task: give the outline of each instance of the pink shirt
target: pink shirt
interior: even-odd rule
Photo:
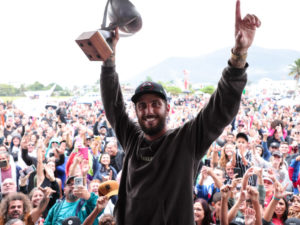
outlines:
[[[2,181],[0,182],[2,182],[7,178],[12,178],[11,167],[7,170],[5,170],[1,169],[1,175]]]

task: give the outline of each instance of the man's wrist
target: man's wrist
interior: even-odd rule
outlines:
[[[246,64],[247,54],[247,50],[242,49],[232,48],[231,51],[231,56],[230,61],[233,67],[240,68],[244,68]]]
[[[103,65],[107,67],[114,67],[115,65],[115,54],[114,53],[110,56],[111,57],[107,59],[107,60],[103,62]]]

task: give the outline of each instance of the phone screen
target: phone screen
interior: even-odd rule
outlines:
[[[210,167],[210,161],[211,163],[210,159],[205,159],[204,165],[208,167]]]
[[[83,186],[83,178],[81,177],[75,177],[74,180],[74,185],[77,186]]]
[[[83,158],[88,160],[88,148],[86,147],[84,148],[80,148],[79,147],[78,152],[82,154]]]
[[[236,167],[234,169],[234,174],[238,174],[237,177],[237,178],[241,178],[242,177],[241,170],[240,168]]]

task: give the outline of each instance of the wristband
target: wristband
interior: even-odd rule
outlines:
[[[233,47],[231,50],[231,58],[236,61],[246,61],[247,55],[247,53],[246,53],[242,55],[235,54],[233,51]]]
[[[273,196],[272,198],[275,200],[279,201],[280,199]]]

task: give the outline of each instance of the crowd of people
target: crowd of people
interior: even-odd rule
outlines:
[[[124,152],[107,120],[101,101],[90,104],[78,104],[73,101],[63,101],[57,106],[48,104],[38,118],[26,114],[9,102],[0,104],[0,175],[1,191],[0,224],[67,224],[68,219],[76,224],[114,224],[113,210],[117,199],[118,184],[122,171]],[[252,98],[244,95],[237,115],[233,121],[210,147],[195,173],[194,196],[194,216],[196,224],[257,224],[259,220],[267,224],[283,224],[291,218],[300,218],[300,156],[299,152],[300,142],[300,106],[280,106],[271,98]],[[188,95],[180,100],[175,96],[170,97],[171,110],[168,119],[168,127],[174,128],[183,124],[194,117],[207,104],[207,99],[197,96]],[[133,104],[128,102],[127,111],[132,119],[136,120]],[[98,192],[104,184],[104,194]]]

